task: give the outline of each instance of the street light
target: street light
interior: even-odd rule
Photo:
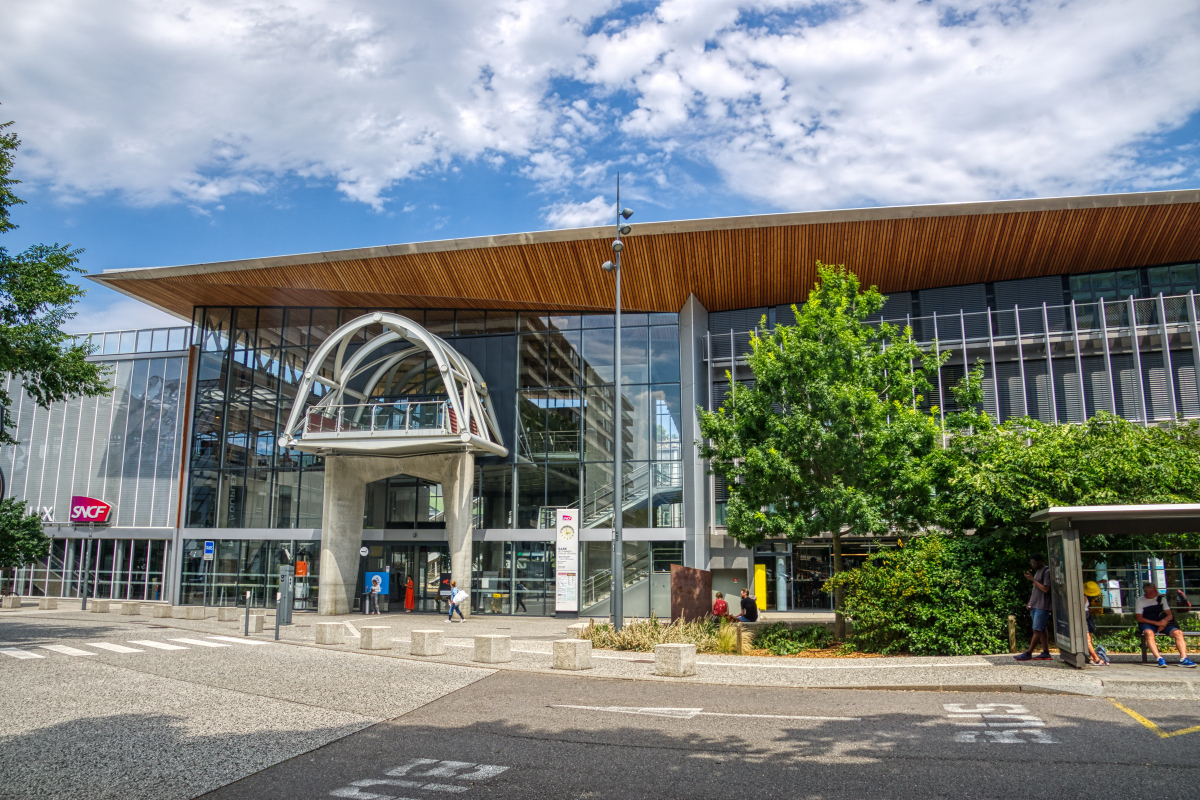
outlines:
[[[623,246],[621,235],[630,235],[632,228],[624,223],[635,213],[630,209],[620,207],[618,173],[617,188],[617,205],[619,209],[617,223],[617,236],[611,245],[616,261],[606,261],[601,268],[615,274],[615,302],[614,335],[615,352],[614,367],[614,387],[615,395],[613,415],[614,441],[613,535],[612,546],[610,596],[610,612],[614,630],[619,631],[623,628],[623,493],[622,458],[623,454],[621,404],[622,396],[621,385],[621,278],[620,271]]]

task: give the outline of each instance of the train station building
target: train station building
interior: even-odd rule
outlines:
[[[46,562],[20,571],[13,582],[20,593],[76,596],[85,580],[97,595],[196,604],[272,603],[278,565],[295,564],[298,607],[332,613],[356,608],[369,573],[384,576],[388,608],[400,608],[411,577],[416,610],[434,611],[445,575],[467,576],[474,614],[554,614],[556,514],[562,509],[579,510],[578,613],[606,617],[614,583],[622,587],[626,615],[668,615],[671,564],[711,569],[715,588],[733,592],[749,583],[768,609],[828,609],[829,542],[818,539],[741,547],[723,532],[725,489],[698,455],[698,409],[721,406],[732,380],[750,380],[745,358],[753,329],[787,323],[815,281],[817,261],[844,265],[889,296],[880,317],[912,327],[918,340],[951,353],[926,403],[953,412],[950,388],[977,360],[985,363],[985,410],[998,421],[1026,415],[1049,422],[1079,422],[1103,410],[1147,424],[1199,416],[1200,191],[1182,191],[781,214],[636,225],[624,244],[621,341],[614,336],[612,275],[599,267],[611,257],[612,227],[503,235],[183,266],[105,271],[92,280],[180,317],[180,328],[91,335],[97,359],[113,364],[114,395],[36,408],[27,396],[14,411],[21,445],[0,450],[6,492],[37,508],[55,544]],[[625,573],[613,581],[610,559],[614,513],[624,524]],[[623,492],[614,503],[614,408],[622,425]],[[80,519],[73,497],[112,506],[106,523]],[[866,558],[887,539],[849,542],[851,558]]]

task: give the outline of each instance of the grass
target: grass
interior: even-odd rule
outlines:
[[[610,624],[590,625],[582,631],[581,638],[591,640],[593,647],[639,652],[651,652],[656,644],[673,643],[695,644],[698,653],[719,653],[728,654],[736,652],[736,626],[725,621],[707,620],[688,622],[663,623],[655,617],[644,620],[634,621],[624,625],[621,631],[615,631]]]

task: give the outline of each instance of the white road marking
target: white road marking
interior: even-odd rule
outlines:
[[[228,647],[232,645],[220,643],[200,640],[187,638],[172,638],[171,641],[179,642],[190,645],[213,648],[220,647]]]
[[[456,794],[467,792],[474,783],[490,779],[508,770],[506,766],[454,761],[440,761],[435,759],[417,758],[401,766],[388,770],[385,778],[366,778],[353,781],[348,785],[330,792],[330,796],[358,800],[405,800],[405,798],[371,792],[363,789],[383,786],[416,789],[423,791]],[[431,777],[468,782],[464,784],[455,783],[429,782],[419,779]]]
[[[45,658],[45,656],[16,648],[0,648],[0,652],[7,656],[18,659],[38,659]]]
[[[96,653],[82,650],[63,645],[46,645],[41,648],[71,656],[93,656],[97,655]]]
[[[129,643],[162,650],[185,650],[189,648],[178,645],[170,644],[163,642],[148,640],[128,640]]]
[[[700,708],[612,707],[599,707],[576,705],[556,705],[551,707],[604,712],[654,716],[685,719],[689,719],[699,716],[708,716],[813,721],[861,721],[860,717],[846,717],[803,715],[787,715],[707,712]]]
[[[140,653],[145,651],[116,644],[98,642],[93,643],[87,643],[87,646],[106,650],[118,653]]]
[[[1038,717],[1030,714],[1025,705],[996,703],[966,707],[962,704],[946,704],[942,707],[947,712],[947,719],[956,726],[977,728],[958,732],[954,737],[955,742],[965,743],[1021,744],[1030,743],[1048,744],[1058,743],[1048,732],[1039,729],[1046,727],[1046,723]],[[981,741],[980,734],[985,737]]]
[[[351,636],[356,637],[360,637],[360,633],[353,624],[348,621],[344,621],[344,625],[349,629]]]
[[[209,636],[205,637],[209,639],[240,644],[257,646],[260,645],[268,645],[272,643],[268,642],[250,639],[246,638],[238,638],[226,636],[215,635]]]

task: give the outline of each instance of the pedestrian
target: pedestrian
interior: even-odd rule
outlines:
[[[1050,571],[1041,555],[1036,553],[1029,556],[1029,561],[1032,571],[1026,571],[1023,576],[1033,583],[1030,598],[1027,605],[1032,617],[1033,631],[1029,648],[1024,652],[1014,655],[1014,659],[1019,661],[1052,659],[1049,650],[1048,623],[1050,615]],[[1038,655],[1033,654],[1040,643],[1042,649]]]
[[[413,579],[410,575],[406,582],[404,606],[406,613],[410,613],[414,610],[415,604],[415,587]]]
[[[457,588],[456,581],[450,581],[449,613],[448,621],[453,622],[453,616],[456,611],[459,614],[460,620],[465,622],[465,618],[461,610],[460,605],[468,599],[467,593]]]
[[[514,613],[519,610],[528,613],[528,610],[523,599],[523,595],[527,590],[521,581],[517,581],[516,586],[515,598],[516,602],[516,608],[514,608]]]
[[[1110,664],[1110,660],[1103,646],[1093,644],[1093,636],[1097,631],[1095,619],[1092,614],[1093,602],[1099,604],[1102,591],[1096,581],[1089,581],[1084,584],[1084,608],[1087,631],[1087,643],[1089,654],[1089,664],[1098,666]]]
[[[1168,663],[1158,650],[1156,639],[1157,635],[1167,635],[1173,637],[1180,656],[1179,666],[1193,669],[1197,665],[1188,657],[1184,636],[1179,626],[1175,623],[1173,614],[1166,596],[1159,595],[1157,587],[1152,581],[1145,581],[1143,585],[1143,595],[1137,598],[1135,605],[1135,613],[1139,632],[1154,657],[1159,667],[1166,668]]]
[[[713,606],[713,614],[716,618],[721,619],[728,615],[728,605],[722,592],[718,591],[715,596],[715,600]]]
[[[758,610],[755,598],[750,595],[748,589],[741,589],[741,613],[735,620],[739,622],[756,622],[758,618]]]
[[[370,607],[369,614],[379,615],[381,613],[379,609],[379,598],[381,591],[381,579],[379,575],[373,575],[371,579],[371,584],[369,596],[370,602]]]

